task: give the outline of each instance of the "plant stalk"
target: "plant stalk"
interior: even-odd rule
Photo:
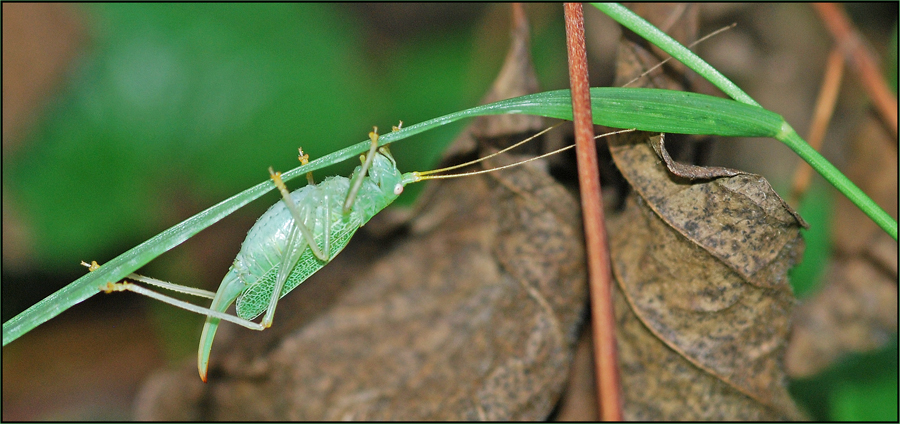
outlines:
[[[590,87],[588,79],[587,60],[585,47],[582,4],[578,3],[565,3],[564,7],[573,118],[575,128],[576,152],[584,225],[594,340],[600,418],[604,421],[622,421],[622,399],[619,378],[612,293],[612,275],[599,176],[596,146],[594,140]]]

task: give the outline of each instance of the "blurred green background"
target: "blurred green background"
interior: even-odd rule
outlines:
[[[6,246],[26,250],[12,254],[48,271],[72,267],[71,252],[116,253],[121,246],[130,246],[193,213],[267,178],[267,167],[285,170],[297,166],[296,149],[300,145],[314,158],[367,138],[373,124],[387,130],[401,119],[410,124],[477,104],[501,65],[508,39],[505,25],[487,25],[486,19],[504,18],[497,6],[467,5],[388,7],[337,5],[234,4],[226,5],[81,5],[76,11],[84,26],[84,38],[57,91],[48,100],[38,124],[3,159],[4,199],[12,203],[20,225],[33,239],[30,245]],[[395,148],[401,169],[407,170],[428,168],[455,133],[430,133]],[[540,61],[558,86],[565,72],[558,57]],[[562,43],[561,32],[545,30],[537,51],[555,52],[548,43]],[[319,174],[348,174],[355,164],[350,162]],[[417,25],[404,25],[404,17],[416,15]],[[9,265],[11,273],[20,270],[19,262]],[[98,252],[95,247],[116,245]]]
[[[467,4],[133,4],[39,5],[33,7],[4,3],[3,230],[2,317],[4,321],[82,275],[81,260],[103,262],[233,194],[267,179],[269,165],[282,171],[295,167],[297,146],[315,158],[364,139],[374,124],[385,131],[402,119],[407,125],[477,105],[500,68],[509,42],[509,5]],[[202,318],[134,295],[95,296],[3,349],[3,419],[127,419],[138,383],[155,368],[194,355]],[[897,338],[887,350],[852,360],[813,380],[794,383],[794,392],[817,419],[896,419]],[[140,272],[162,279],[215,290],[253,221],[278,198],[272,194],[242,209],[148,265]],[[528,5],[534,60],[542,90],[568,87],[562,13],[559,5]],[[467,121],[399,142],[391,147],[401,171],[428,169]],[[586,9],[592,85],[609,85],[617,31],[598,11]],[[810,263],[821,265],[828,257],[829,189],[803,215],[820,229]],[[811,99],[800,97],[766,98],[748,89],[758,100],[783,114],[803,135]],[[734,152],[730,165],[765,174],[780,189],[794,164],[773,170],[761,169],[769,160]],[[753,72],[742,81],[738,70],[726,70],[742,87],[753,86],[750,77],[778,86],[769,73]],[[799,278],[803,293],[812,291],[823,267],[812,266]],[[332,174],[347,175],[356,164],[351,161],[316,173],[317,180]],[[792,157],[757,148],[763,157]],[[862,10],[863,20],[884,12]],[[795,105],[799,119],[781,103]],[[786,24],[773,18],[762,26]],[[896,63],[896,22],[892,31]],[[756,14],[770,18],[768,9]]]

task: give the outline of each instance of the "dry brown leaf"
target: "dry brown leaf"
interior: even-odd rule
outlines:
[[[649,143],[656,153],[665,163],[670,172],[676,176],[690,180],[705,179],[710,179],[722,177],[731,177],[741,174],[742,172],[730,168],[710,166],[700,166],[676,162],[669,154],[665,146],[665,133],[658,136],[649,138]]]
[[[788,419],[800,417],[787,391],[782,361],[794,298],[785,273],[800,257],[803,242],[798,233],[802,223],[761,177],[747,173],[696,184],[671,174],[647,142],[647,133],[622,136],[610,143],[615,161],[636,192],[611,236],[614,275],[628,303],[616,308],[621,326],[621,354],[627,418],[642,420],[671,419]]]
[[[632,133],[609,141],[614,162],[635,191],[626,203],[626,210],[611,222],[610,239],[613,269],[619,289],[616,306],[626,419],[647,420],[750,420],[802,418],[788,393],[782,361],[794,300],[785,272],[801,257],[802,243],[798,229],[806,224],[781,200],[762,177],[726,168],[710,168],[678,163],[668,155],[662,134]],[[634,42],[622,40],[617,63],[617,84],[629,82],[662,58]],[[647,17],[657,26],[670,25],[683,45],[693,41],[697,19],[691,8],[680,15],[672,5]],[[688,78],[682,77],[677,67],[667,64],[631,86],[682,89]]]
[[[201,384],[193,366],[155,376],[141,393],[137,417],[145,419],[336,420],[534,420],[546,418],[556,404],[567,377],[578,324],[586,302],[583,243],[577,201],[538,166],[527,165],[487,175],[441,182],[410,227],[408,236],[374,264],[363,267],[350,281],[339,282],[330,301],[298,311],[312,316],[303,320],[275,321],[281,335],[262,338],[239,329],[224,333],[213,352],[215,364],[206,387]],[[479,128],[490,128],[494,138],[528,130],[535,122],[531,119],[507,121],[504,128],[479,123]],[[504,74],[523,82],[522,72],[531,72],[528,66],[509,65],[520,71]],[[327,270],[353,261],[345,251]],[[510,157],[500,156],[487,166],[510,163]],[[522,89],[501,79],[496,87]],[[326,283],[318,275],[302,286]],[[521,65],[523,48],[513,58]]]

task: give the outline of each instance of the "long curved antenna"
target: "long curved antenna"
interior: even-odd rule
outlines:
[[[504,149],[484,157],[461,164],[439,169],[418,172],[417,175],[423,176],[465,167],[480,162],[511,150],[540,136],[561,125],[567,121],[562,121],[535,134],[523,140]]]
[[[436,179],[447,179],[468,176],[483,174],[517,166],[553,155],[575,147],[573,144],[542,155],[511,164],[494,168],[457,174],[441,175],[429,175],[429,174],[445,170],[458,168],[459,166],[450,167],[438,170],[412,173],[415,182]],[[478,162],[504,152],[525,142],[557,126],[551,127],[519,143],[501,151],[477,160],[469,162],[462,165],[467,165]],[[595,139],[607,136],[636,131],[636,129],[627,129],[607,133],[596,136]]]

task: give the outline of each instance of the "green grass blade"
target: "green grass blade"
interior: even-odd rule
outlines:
[[[687,48],[642,18],[620,4],[610,3],[595,3],[594,6],[627,28],[649,41],[705,78],[735,100],[745,104],[759,106],[757,102],[717,70]],[[781,131],[774,137],[788,146],[883,229],[897,241],[897,222],[828,161],[806,143],[790,126],[785,123],[785,131]]]
[[[616,3],[592,3],[592,5],[612,18],[625,27],[631,30],[658,47],[702,76],[732,98],[742,103],[756,106],[760,106],[757,102],[721,73],[683,45],[644,19],[620,4]]]
[[[605,126],[663,132],[705,134],[729,136],[777,136],[782,128],[783,120],[779,115],[761,108],[719,98],[692,93],[654,89],[632,88],[593,88],[591,92],[595,122]],[[272,182],[266,181],[248,189],[178,224],[104,264],[97,270],[87,274],[3,324],[3,346],[72,306],[99,292],[99,288],[110,282],[118,281],[160,255],[272,189]],[[571,101],[568,89],[534,94],[480,106],[443,116],[404,128],[400,131],[387,133],[380,137],[380,144],[384,145],[464,118],[487,115],[519,113],[571,120]],[[286,181],[312,171],[355,157],[368,149],[371,141],[365,140],[282,174]]]
[[[785,128],[776,138],[784,143],[821,174],[825,179],[842,193],[873,220],[880,227],[893,238],[897,240],[898,223],[885,211],[817,151],[807,144],[796,132],[792,127],[785,123]]]
[[[618,128],[636,128],[642,131],[730,136],[761,137],[773,137],[778,134],[784,121],[780,115],[759,107],[747,105],[730,100],[694,93],[659,89],[602,87],[591,89],[593,115],[595,124]],[[570,95],[568,89],[535,94],[508,100],[519,103],[520,113],[524,113],[571,120]],[[536,102],[540,107],[531,107]]]

